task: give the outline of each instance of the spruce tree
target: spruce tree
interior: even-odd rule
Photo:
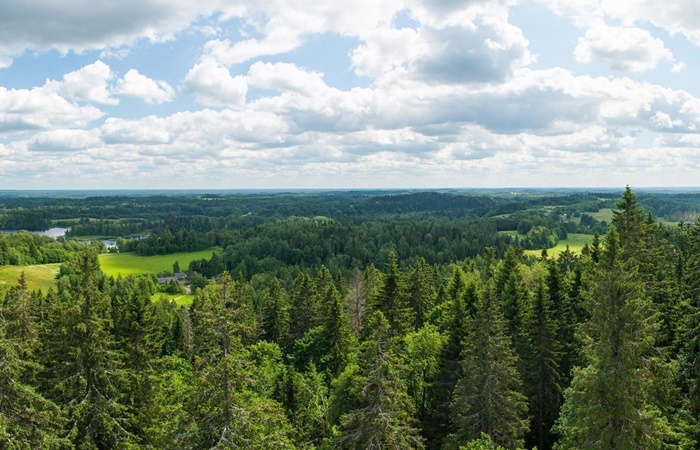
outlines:
[[[422,439],[413,424],[411,401],[406,392],[406,387],[401,375],[401,362],[392,348],[392,337],[389,324],[381,312],[377,310],[369,320],[367,338],[363,343],[359,359],[360,368],[358,378],[355,384],[355,394],[359,401],[359,407],[345,414],[341,419],[340,434],[336,440],[335,447],[339,449],[365,449],[369,450],[394,449],[423,449]]]
[[[485,432],[495,443],[510,448],[514,448],[522,445],[524,435],[528,429],[527,412],[527,399],[522,393],[521,377],[517,369],[518,361],[509,338],[506,334],[506,324],[495,301],[491,285],[487,284],[483,293],[474,318],[468,321],[468,332],[465,339],[462,360],[462,375],[455,388],[451,405],[451,409],[455,432],[447,440],[447,448],[457,448],[471,440],[478,439]]]
[[[19,449],[45,448],[52,449],[67,448],[70,444],[63,436],[62,427],[65,421],[58,406],[38,393],[33,385],[36,373],[42,368],[35,360],[39,343],[37,337],[37,327],[31,314],[30,297],[26,289],[26,283],[23,272],[17,284],[0,301],[0,448]]]
[[[555,439],[551,430],[558,416],[562,400],[561,378],[559,363],[560,355],[559,350],[560,346],[557,337],[557,321],[543,280],[539,278],[537,282],[531,308],[526,319],[526,329],[528,330],[526,356],[523,362],[524,371],[523,378],[530,409],[531,425],[527,441],[528,446],[532,445],[541,450],[551,449]]]
[[[62,267],[63,279],[59,280],[59,297],[50,314],[47,332],[47,341],[43,347],[44,370],[42,374],[43,388],[49,398],[62,406],[67,420],[66,433],[77,448],[119,448],[135,443],[138,439],[128,430],[132,415],[123,396],[123,384],[125,377],[122,362],[123,356],[117,349],[111,334],[112,325],[110,299],[105,291],[108,287],[101,273],[96,253],[87,248],[72,261]]]
[[[189,420],[180,426],[183,431],[172,445],[182,448],[247,448],[256,449],[271,448],[292,449],[291,429],[280,404],[255,392],[251,389],[258,376],[249,354],[249,350],[243,343],[249,335],[254,322],[250,305],[245,299],[235,295],[235,282],[225,273],[220,283],[211,284],[198,291],[193,308],[194,366],[197,383],[191,393],[187,408]]]
[[[411,326],[413,322],[413,312],[408,303],[408,298],[404,278],[397,261],[396,255],[392,251],[389,255],[387,264],[385,277],[379,293],[375,299],[374,306],[374,311],[381,311],[388,322],[391,329],[391,333],[395,335],[400,335],[405,333]]]
[[[670,429],[656,402],[654,388],[655,368],[663,366],[654,347],[658,324],[657,318],[631,261],[623,261],[625,251],[621,246],[616,228],[612,228],[608,233],[600,264],[591,275],[585,295],[585,306],[591,319],[580,329],[586,366],[575,369],[572,383],[565,392],[565,400],[557,428],[562,437],[559,444],[561,448],[596,449],[648,449],[661,448]]]

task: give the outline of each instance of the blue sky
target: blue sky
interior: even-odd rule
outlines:
[[[236,189],[283,188],[608,187],[698,186],[700,159],[700,9],[694,0],[538,0],[347,0],[340,2],[221,0],[146,0],[98,1],[0,0],[0,177],[0,189],[121,189],[154,188]]]

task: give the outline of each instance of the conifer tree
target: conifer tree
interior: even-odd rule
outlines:
[[[527,400],[522,393],[521,379],[517,369],[518,362],[510,340],[505,333],[506,325],[494,298],[491,285],[487,284],[482,295],[475,317],[468,321],[468,331],[463,350],[462,375],[455,388],[451,408],[455,431],[447,440],[447,448],[457,448],[469,441],[480,437],[481,433],[485,433],[497,444],[510,448],[521,446],[528,427],[527,415]]]
[[[362,329],[362,325],[369,293],[366,284],[364,274],[356,267],[350,275],[348,294],[345,299],[345,306],[348,317],[350,321],[351,329],[355,336],[359,336]]]
[[[63,436],[62,427],[65,421],[58,406],[38,393],[34,387],[35,375],[42,368],[35,360],[35,352],[38,347],[37,328],[30,314],[30,301],[23,272],[17,285],[11,289],[4,298],[0,298],[0,366],[0,448],[15,449],[50,448],[66,448],[71,444]]]
[[[384,281],[379,293],[375,300],[374,307],[374,311],[381,311],[389,324],[392,334],[397,335],[403,334],[410,328],[413,321],[413,313],[408,303],[408,298],[404,281],[403,276],[398,266],[396,255],[393,252],[389,254]]]
[[[198,291],[193,312],[193,329],[195,353],[194,366],[197,383],[190,397],[188,409],[190,421],[182,426],[183,432],[173,445],[184,448],[269,448],[292,449],[293,445],[290,438],[291,428],[278,403],[253,392],[250,388],[256,378],[255,369],[249,357],[249,350],[243,343],[251,331],[253,321],[249,303],[231,293],[235,291],[234,283],[226,272],[219,283],[212,284]]]
[[[526,319],[526,327],[528,331],[527,349],[525,359],[523,363],[524,371],[523,378],[530,409],[531,425],[527,441],[528,446],[533,445],[540,450],[551,449],[554,442],[554,437],[551,430],[558,416],[562,400],[561,380],[559,364],[559,344],[557,340],[557,323],[543,279],[539,278],[537,282],[532,306]]]
[[[303,272],[300,272],[295,281],[291,297],[290,314],[290,339],[295,340],[299,339],[316,324],[319,322],[319,307],[320,309],[318,294],[314,281],[311,277]]]
[[[356,382],[356,395],[360,403],[359,407],[342,416],[340,434],[335,443],[335,447],[341,449],[365,449],[369,450],[392,449],[423,449],[422,439],[413,425],[411,401],[406,392],[406,387],[400,372],[400,361],[392,349],[390,327],[388,322],[379,310],[369,320],[367,338],[363,343],[359,361],[359,378]]]
[[[616,229],[612,228],[607,234],[600,265],[592,275],[584,302],[591,319],[582,327],[583,352],[587,366],[575,369],[572,383],[565,392],[565,399],[558,425],[561,448],[598,449],[649,449],[660,448],[669,432],[668,424],[656,402],[654,388],[655,368],[662,366],[654,347],[658,323],[651,303],[644,293],[643,285],[638,281],[634,265],[623,260],[624,254]]]
[[[434,305],[436,296],[434,274],[432,269],[427,263],[424,258],[420,258],[409,274],[408,291],[409,304],[412,309],[414,318],[413,329],[418,330],[425,324],[428,315]]]
[[[96,253],[88,249],[77,255],[75,260],[61,268],[65,278],[59,284],[59,299],[51,311],[43,354],[44,370],[42,377],[44,389],[50,399],[61,405],[67,418],[67,434],[77,448],[117,448],[135,443],[136,437],[127,430],[132,417],[122,394],[122,384],[125,378],[122,363],[122,354],[118,351],[110,333],[112,326],[109,296],[99,287],[108,288],[100,271]]]
[[[331,376],[334,377],[340,373],[351,359],[355,340],[351,332],[348,318],[344,310],[344,306],[337,291],[332,284],[326,294],[326,302],[329,306],[329,310],[324,325],[325,330],[324,337],[326,354],[323,360],[325,362]]]
[[[265,293],[262,306],[262,314],[260,323],[262,327],[262,339],[277,343],[281,347],[286,349],[292,345],[289,339],[289,329],[290,319],[288,302],[284,296],[283,291],[278,279],[275,277]]]

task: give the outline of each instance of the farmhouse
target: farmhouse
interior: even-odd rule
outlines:
[[[189,275],[181,272],[177,272],[179,273],[175,273],[172,277],[159,277],[158,280],[158,284],[168,284],[174,281],[174,282],[178,282],[189,279]]]

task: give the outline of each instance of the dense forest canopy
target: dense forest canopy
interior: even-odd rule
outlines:
[[[138,195],[79,197],[0,197],[2,227],[36,229],[60,225],[71,226],[70,236],[56,240],[24,232],[0,235],[0,266],[62,263],[52,289],[31,291],[24,276],[0,291],[0,448],[369,449],[615,449],[696,448],[700,445],[700,237],[700,194],[633,191],[619,193],[555,192],[373,192]],[[150,255],[218,249],[172,272],[189,272],[193,303],[180,305],[170,299],[153,274],[112,278],[101,271],[97,254],[107,248],[77,238],[118,237],[118,251]],[[571,236],[587,236],[582,245],[554,252],[554,245],[573,243]]]

